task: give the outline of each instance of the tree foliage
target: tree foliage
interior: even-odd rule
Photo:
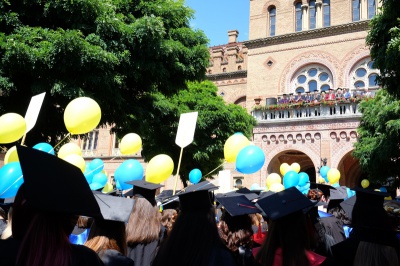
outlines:
[[[241,132],[248,137],[251,136],[253,127],[256,123],[255,119],[247,113],[246,109],[233,104],[226,104],[220,96],[217,96],[217,88],[211,81],[205,81],[201,82],[189,82],[188,89],[182,90],[171,96],[165,96],[160,93],[154,93],[148,101],[148,106],[147,113],[139,119],[137,118],[132,118],[136,125],[135,129],[141,136],[143,140],[143,149],[142,154],[147,161],[159,153],[167,154],[174,160],[175,168],[174,173],[176,173],[181,148],[175,144],[176,134],[179,122],[180,115],[184,113],[196,111],[198,112],[197,124],[193,143],[183,149],[183,155],[179,173],[183,182],[186,182],[190,171],[195,168],[199,168],[204,175],[216,169],[214,173],[223,168],[221,166],[224,156],[223,152],[225,141],[236,132]]]
[[[384,88],[379,90],[374,99],[362,102],[360,108],[363,113],[358,131],[359,137],[358,143],[355,144],[354,157],[359,158],[361,168],[368,174],[370,179],[374,181],[384,182],[393,176],[397,182],[392,183],[396,186],[399,186],[398,178],[400,175],[400,144],[399,140],[400,126],[400,103],[399,99],[400,93],[400,81],[399,77],[400,73],[400,11],[400,1],[394,0],[385,0],[380,11],[370,22],[370,29],[366,41],[370,47],[372,60],[374,60],[374,66],[380,70],[380,75],[377,82]]]
[[[353,155],[360,160],[360,165],[368,174],[370,179],[384,182],[387,178],[400,176],[400,144],[399,140],[400,132],[400,101],[395,98],[382,88],[377,93],[375,97],[367,101],[363,101],[360,105],[360,109],[363,114],[360,125],[358,129],[359,139],[355,145],[355,149]]]
[[[193,14],[192,10],[185,6],[182,0],[32,0],[0,1],[0,114],[7,112],[16,112],[24,116],[31,96],[46,91],[47,95],[38,122],[33,131],[28,134],[27,143],[31,145],[50,139],[54,145],[57,136],[67,133],[63,121],[63,110],[72,99],[82,96],[89,96],[98,102],[102,110],[102,123],[116,124],[115,130],[127,131],[133,128],[130,117],[139,106],[143,109],[137,114],[143,114],[147,103],[143,99],[148,94],[159,92],[167,96],[175,93],[186,86],[186,80],[200,80],[204,78],[209,55],[207,45],[207,40],[203,32],[194,30],[189,27],[189,20]]]
[[[388,92],[397,97],[400,97],[400,66],[399,62],[400,56],[400,1],[396,0],[385,0],[379,13],[371,19],[370,26],[370,30],[366,39],[367,43],[370,47],[371,55],[374,61],[374,67],[378,68],[381,74],[377,81],[385,88],[389,91]]]

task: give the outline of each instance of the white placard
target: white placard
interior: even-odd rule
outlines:
[[[192,143],[196,126],[197,120],[198,112],[190,112],[192,113],[187,113],[181,114],[178,127],[175,143],[180,147],[183,148],[187,146]]]
[[[218,192],[221,193],[226,193],[232,190],[231,181],[232,181],[231,176],[231,171],[229,170],[221,170],[223,171],[219,171],[218,177],[219,187]]]
[[[27,126],[25,134],[29,132],[35,125],[41,108],[46,92],[43,92],[43,93],[33,96],[30,101],[25,117],[25,119]]]

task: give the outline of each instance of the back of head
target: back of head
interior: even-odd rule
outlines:
[[[232,217],[228,212],[224,211],[221,217],[221,220],[219,224],[219,232],[221,237],[228,249],[233,252],[237,252],[240,246],[244,246],[250,248],[252,247],[252,237],[253,233],[252,226],[252,221],[249,215],[241,215]]]
[[[106,250],[112,249],[126,255],[127,251],[126,241],[125,224],[124,222],[107,220],[97,219],[93,222],[88,238],[88,239],[85,245],[95,251],[95,252],[100,254]]]
[[[160,214],[157,206],[153,206],[147,199],[135,196],[135,204],[133,208],[126,227],[127,242],[129,246],[139,243],[148,243],[153,241],[159,239],[160,229],[161,231]]]
[[[181,211],[178,215],[170,234],[161,245],[154,262],[153,265],[208,265],[209,258],[212,248],[216,245],[223,245],[221,240],[218,234],[218,230],[216,224],[214,212],[214,208],[210,208],[207,210],[195,210]]]
[[[358,245],[357,251],[354,260],[354,266],[374,265],[378,266],[383,265],[392,266],[396,266],[400,265],[398,256],[395,248],[390,246],[374,243],[361,241]]]

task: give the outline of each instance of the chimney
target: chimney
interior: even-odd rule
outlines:
[[[239,33],[238,30],[232,30],[228,31],[228,43],[235,43],[237,42],[237,38]]]

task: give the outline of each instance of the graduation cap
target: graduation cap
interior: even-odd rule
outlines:
[[[262,212],[254,205],[256,204],[253,203],[243,195],[237,195],[239,196],[225,197],[216,197],[216,199],[229,214],[233,217],[241,215],[246,215],[251,214],[258,213]]]
[[[289,95],[285,93],[281,95],[286,96]]]
[[[133,181],[125,182],[134,186],[132,191],[132,195],[142,197],[146,199],[154,206],[156,205],[155,194],[157,189],[163,187],[163,185],[151,183],[144,180],[135,180]]]
[[[289,95],[293,95],[293,93],[289,93]]]
[[[335,190],[337,189],[330,185],[323,184],[312,182],[310,182],[310,189],[317,189],[321,190],[325,197],[329,197],[330,196],[330,192],[331,190]]]
[[[104,219],[107,220],[123,222],[127,223],[129,219],[132,209],[134,205],[134,200],[122,197],[117,197],[104,194],[96,192],[93,192],[99,206]]]
[[[33,207],[39,210],[58,212],[93,217],[102,217],[100,209],[86,180],[81,170],[77,167],[55,156],[42,151],[22,146],[17,146],[17,150],[23,174],[24,182],[24,193],[28,203]]]
[[[296,188],[292,187],[279,192],[274,194],[270,196],[258,200],[256,204],[262,210],[266,213],[271,220],[275,220],[279,219],[296,212],[308,208],[314,204]]]
[[[218,194],[215,196],[217,200],[218,198],[231,197],[244,196],[249,200],[251,201],[258,198],[258,195],[255,193],[240,193],[236,191],[233,191],[222,194]]]
[[[307,94],[311,93],[309,92],[311,91],[306,91]]]
[[[329,210],[338,206],[339,206],[340,202],[341,202],[348,197],[346,188],[345,186],[341,186],[339,187],[335,187],[337,188],[333,190],[332,188],[330,191],[330,196],[327,209]]]
[[[209,192],[214,190],[218,188],[218,187],[207,181],[203,181],[203,182],[187,187],[178,194],[180,205],[181,211],[185,212],[186,211],[203,210],[207,210],[212,207],[212,203]]]
[[[265,191],[263,192],[259,195],[259,199],[261,199],[272,195],[276,193],[275,192],[269,191]]]
[[[353,196],[345,200],[340,203],[341,208],[345,211],[346,214],[349,219],[352,219],[352,211],[356,200],[356,196]]]

